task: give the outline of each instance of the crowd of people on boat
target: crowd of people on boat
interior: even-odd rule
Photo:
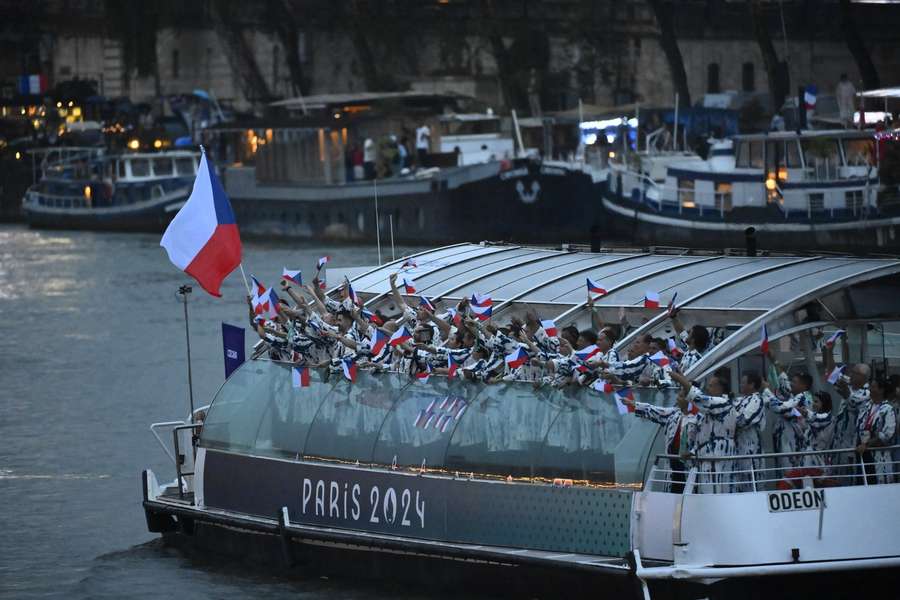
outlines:
[[[701,491],[751,491],[756,481],[774,477],[761,458],[767,421],[771,424],[771,447],[777,456],[777,473],[792,486],[806,477],[848,476],[862,456],[871,483],[894,481],[894,451],[879,449],[897,444],[900,381],[872,378],[869,366],[863,363],[845,367],[835,364],[833,349],[837,336],[823,344],[824,377],[832,391],[813,391],[813,376],[800,370],[790,373],[767,348],[768,373],[742,372],[737,397],[730,394],[730,378],[721,372],[707,377],[703,388],[683,375],[717,344],[718,332],[698,324],[686,329],[673,302],[665,309],[675,335],[664,340],[647,334],[634,334],[623,356],[615,346],[623,332],[621,325],[604,324],[598,317],[589,279],[586,304],[592,315],[592,328],[579,330],[573,326],[561,328],[531,312],[498,325],[492,320],[493,299],[476,293],[441,311],[426,296],[416,295],[414,283],[397,273],[390,275],[390,296],[398,314],[388,315],[367,310],[347,280],[338,299],[328,297],[318,276],[306,286],[287,271],[280,284],[293,305],[255,282],[258,291],[248,296],[249,318],[270,357],[306,369],[314,367],[354,380],[358,369],[400,373],[425,382],[434,374],[489,383],[529,380],[535,386],[586,386],[600,393],[614,393],[618,407],[663,426],[675,492],[691,466],[697,466]],[[674,407],[662,407],[635,401],[628,387],[680,387]],[[833,405],[832,392],[840,398],[840,406]],[[853,448],[843,453],[826,451]]]

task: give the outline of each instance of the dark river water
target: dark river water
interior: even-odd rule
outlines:
[[[321,579],[313,573],[293,579],[246,570],[241,565],[189,557],[162,545],[157,535],[147,532],[141,505],[140,470],[150,467],[166,482],[174,477],[174,469],[148,430],[149,423],[185,418],[188,406],[183,310],[174,293],[188,278],[169,263],[156,235],[32,231],[20,226],[0,225],[0,596],[12,598],[168,598],[177,595],[187,598],[417,598],[417,594],[383,585]],[[190,305],[194,387],[197,406],[207,404],[224,378],[221,350],[221,321],[245,325],[244,289],[238,271],[223,283],[223,298],[215,299],[196,288]],[[334,267],[376,264],[375,247],[245,243],[244,267],[265,282],[275,283],[284,265],[311,274],[318,256],[328,254]]]

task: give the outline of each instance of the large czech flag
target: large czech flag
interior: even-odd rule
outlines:
[[[242,247],[233,211],[215,172],[209,168],[205,152],[202,156],[192,192],[186,203],[179,211],[164,233],[160,245],[167,250],[170,261],[180,269],[195,278],[201,287],[213,296],[221,296],[219,289],[222,282],[241,262]]]

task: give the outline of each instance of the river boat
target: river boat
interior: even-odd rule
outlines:
[[[486,110],[467,108],[474,99],[416,92],[329,94],[278,101],[271,106],[273,116],[248,123],[223,123],[203,132],[205,146],[222,173],[223,184],[244,235],[364,242],[388,242],[423,244],[450,243],[462,239],[484,239],[538,243],[587,242],[601,225],[605,214],[598,199],[607,171],[573,158],[565,160],[547,144],[540,149],[526,146],[517,123]],[[429,151],[413,160],[415,130],[424,125],[431,131]],[[362,157],[365,141],[371,142],[373,159],[367,168],[352,164],[354,150]],[[406,139],[407,161],[398,159],[399,145]]]
[[[871,130],[808,130],[739,135],[713,144],[706,160],[688,153],[644,151],[626,154],[610,164],[608,183],[602,202],[610,215],[608,222],[618,234],[644,244],[687,245],[713,247],[742,246],[749,230],[754,233],[760,247],[787,250],[827,250],[869,252],[895,252],[900,246],[900,197],[894,176],[880,174],[885,151],[896,144],[897,132],[875,132]]]
[[[28,188],[22,201],[23,212],[29,225],[38,228],[161,232],[184,204],[191,192],[199,160],[199,153],[187,150],[166,150],[150,153],[124,152],[110,152],[101,147],[60,147],[34,150],[39,180]]]
[[[214,397],[201,424],[186,418],[150,427],[168,453],[177,479],[167,484],[149,468],[142,473],[143,505],[149,530],[187,547],[247,556],[258,553],[284,570],[298,562],[354,577],[379,556],[398,567],[380,576],[435,578],[443,566],[466,574],[490,568],[493,582],[563,580],[556,592],[603,590],[616,597],[677,598],[794,597],[871,586],[896,579],[900,568],[900,522],[893,516],[900,499],[900,483],[877,483],[859,475],[859,459],[849,447],[808,453],[836,465],[826,476],[783,474],[767,429],[765,453],[742,472],[749,484],[745,492],[713,485],[701,475],[736,457],[697,459],[682,473],[670,468],[661,427],[618,408],[613,395],[582,387],[560,389],[523,382],[487,384],[433,375],[426,384],[395,373],[360,372],[353,384],[339,374],[312,370],[309,387],[292,387],[291,365],[257,355],[233,372]],[[734,392],[742,370],[763,370],[759,339],[762,327],[781,362],[803,365],[814,375],[816,389],[827,387],[816,362],[817,346],[839,327],[847,332],[837,360],[868,362],[884,373],[899,368],[877,334],[900,321],[900,259],[827,255],[747,256],[685,250],[587,252],[483,243],[456,245],[429,250],[352,276],[351,283],[367,308],[392,313],[388,276],[404,267],[421,293],[449,306],[475,292],[492,296],[495,322],[532,311],[562,326],[590,327],[592,317],[585,298],[585,278],[602,283],[608,293],[596,300],[597,317],[608,323],[628,323],[630,330],[617,345],[623,351],[638,334],[671,335],[665,309],[644,307],[648,290],[658,293],[663,306],[677,293],[681,321],[714,328],[720,341],[685,373],[695,381],[725,369]],[[673,406],[677,390],[670,387],[634,387],[635,398],[663,406]],[[589,578],[591,587],[572,588],[570,578]],[[672,484],[680,474],[687,480],[677,492]]]

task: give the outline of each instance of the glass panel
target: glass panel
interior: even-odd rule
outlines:
[[[133,176],[138,177],[145,177],[150,175],[150,163],[148,159],[130,159],[131,168],[131,172]]]
[[[861,139],[844,140],[844,148],[847,166],[869,166],[870,160],[873,149],[873,145],[871,140]]]
[[[785,146],[786,166],[789,168],[801,168],[802,166],[800,156],[800,149],[797,140],[790,140],[785,142]]]
[[[119,161],[117,162],[118,168],[118,176],[121,178],[125,178],[126,176],[125,161]]]
[[[836,265],[826,271],[797,276],[779,285],[771,285],[765,292],[737,304],[736,307],[743,308],[764,308],[778,305],[826,284],[839,281],[841,279],[854,275],[863,269],[859,263],[843,261],[843,264]]]
[[[749,143],[749,166],[752,168],[764,168],[764,155],[763,148],[764,146],[762,141],[753,141]]]
[[[406,388],[385,422],[374,450],[374,461],[383,464],[391,464],[396,456],[398,466],[420,466],[424,459],[426,468],[443,466],[449,441],[459,423],[482,390],[484,386],[455,378],[451,380],[441,377],[432,377],[427,384],[414,383]]]
[[[153,171],[156,176],[165,176],[172,175],[173,171],[173,166],[171,158],[153,158]]]
[[[749,161],[749,153],[748,142],[737,142],[735,145],[735,161],[736,167],[748,168],[750,166]]]
[[[462,285],[479,277],[485,278],[475,282],[470,286],[461,289],[482,292],[489,284],[489,276],[504,269],[513,267],[520,263],[543,256],[550,256],[557,253],[527,249],[517,249],[481,259],[466,262],[455,269],[448,269],[430,276],[416,278],[418,290],[427,293],[440,293],[452,288]]]
[[[715,208],[718,210],[731,211],[732,207],[732,184],[730,183],[719,182],[715,184]]]
[[[565,403],[561,392],[548,386],[535,390],[531,384],[487,385],[472,405],[467,408],[451,439],[445,466],[448,470],[471,471],[501,476],[530,477],[538,475],[535,470],[548,429]]]
[[[177,175],[194,175],[194,160],[189,157],[182,157],[175,160]]]
[[[386,417],[405,387],[411,384],[410,378],[401,378],[397,375],[376,376],[366,372],[359,372],[355,383],[351,384],[341,373],[331,373],[331,380],[336,382],[332,393],[325,399],[311,428],[303,452],[307,457],[349,460],[371,461],[374,447]]]
[[[300,449],[310,424],[321,401],[332,389],[333,383],[323,383],[319,372],[312,372],[309,388],[292,389],[290,368],[268,361],[252,361],[236,370],[216,395],[208,412],[201,437],[201,446],[234,451],[253,451],[257,453],[294,456]]]

